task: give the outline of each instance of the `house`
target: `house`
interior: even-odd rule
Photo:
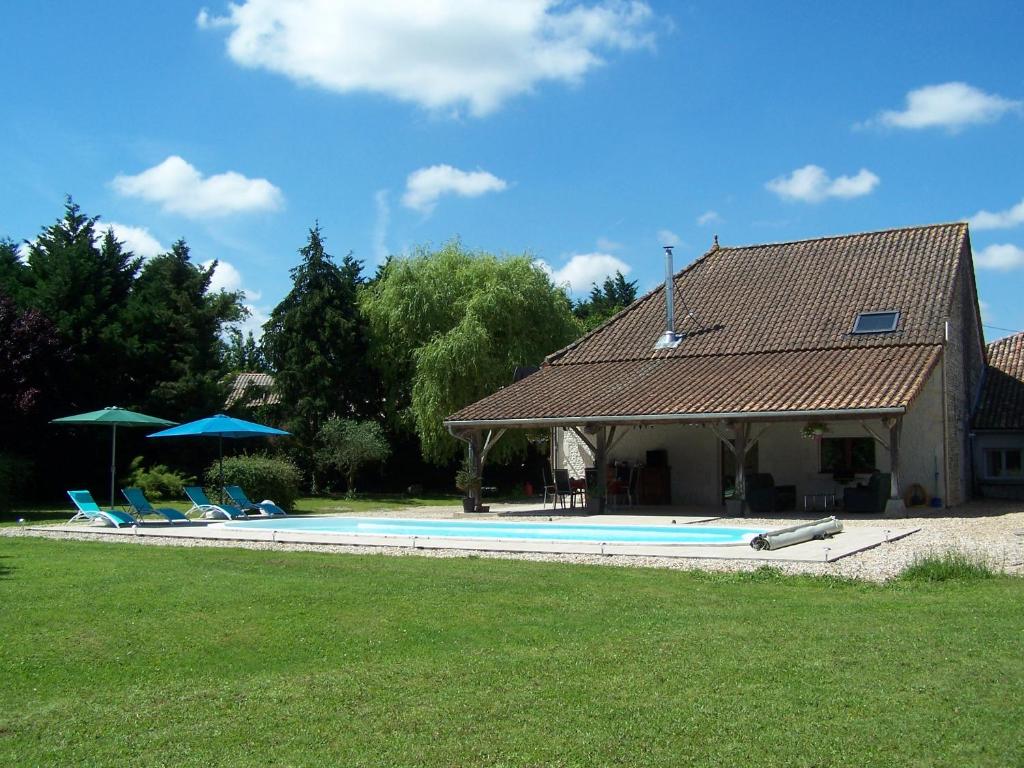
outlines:
[[[1019,333],[991,343],[987,346],[988,367],[978,408],[973,418],[973,431],[974,465],[977,470],[977,486],[981,495],[1000,498],[1024,498],[1024,467],[1021,462],[1024,451],[1024,333]]]
[[[225,403],[225,409],[230,409],[236,405],[247,408],[256,408],[279,404],[280,397],[273,389],[274,380],[272,375],[264,373],[253,373],[245,372],[237,374],[233,381]]]
[[[507,428],[552,429],[555,464],[583,477],[587,467],[613,467],[638,500],[702,506],[720,505],[729,495],[745,498],[747,478],[782,489],[798,504],[826,506],[842,499],[846,489],[869,482],[876,469],[888,483],[889,512],[899,513],[906,493],[954,507],[971,494],[970,416],[982,384],[985,356],[967,224],[954,223],[744,247],[714,247],[678,274],[668,265],[670,292],[662,285],[599,327],[548,358],[535,373],[451,415],[445,422],[452,434],[468,442],[471,460],[480,463]],[[601,509],[610,492],[609,470],[590,474]]]

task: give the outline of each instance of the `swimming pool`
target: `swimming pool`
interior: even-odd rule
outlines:
[[[224,523],[225,528],[240,530],[257,530],[287,533],[320,533],[374,537],[469,539],[492,541],[509,540],[590,543],[712,546],[747,545],[756,534],[764,533],[763,529],[693,525],[620,525],[583,522],[575,523],[532,521],[523,522],[463,520],[352,517],[319,517],[311,518],[265,519]]]

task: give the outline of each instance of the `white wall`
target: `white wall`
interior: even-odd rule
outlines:
[[[671,477],[672,503],[678,505],[716,505],[720,503],[719,488],[720,466],[719,440],[710,430],[702,427],[685,425],[667,425],[631,428],[623,434],[624,427],[619,427],[616,434],[616,444],[609,454],[610,461],[626,461],[632,464],[643,464],[648,450],[663,449],[667,451]],[[568,469],[573,477],[583,477],[585,466],[593,466],[593,458],[588,450],[570,430],[559,430],[561,466]]]
[[[721,442],[710,428],[691,425],[666,425],[630,429],[610,452],[610,460],[624,460],[632,464],[645,462],[646,450],[667,449],[672,481],[672,504],[681,505],[716,506],[720,504]],[[945,486],[943,449],[944,439],[942,383],[942,367],[937,366],[902,421],[900,494],[915,483],[921,485],[930,497],[942,494]],[[768,422],[751,426],[752,435],[765,427],[758,442],[758,471],[772,474],[776,485],[796,485],[798,509],[805,494],[832,492],[841,498],[843,486],[835,482],[831,474],[820,472],[820,444],[818,440],[805,438],[800,434],[806,420],[785,422]],[[583,477],[585,467],[594,465],[589,451],[570,430],[558,430],[560,466],[568,468],[572,477]],[[827,421],[828,437],[870,437],[858,420]],[[876,442],[875,464],[878,470],[889,473],[891,466],[890,452]],[[889,431],[880,420],[866,420],[866,424],[888,443]],[[935,480],[936,463],[939,471],[938,486]]]

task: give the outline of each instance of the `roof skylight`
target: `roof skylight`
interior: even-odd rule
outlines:
[[[858,313],[852,333],[858,334],[885,333],[895,331],[899,320],[900,311],[878,311]]]

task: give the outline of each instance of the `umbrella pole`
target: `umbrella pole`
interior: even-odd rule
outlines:
[[[224,501],[223,470],[223,436],[218,435],[219,449],[219,453],[220,495],[221,505]]]
[[[110,505],[113,510],[115,500],[115,488],[116,466],[116,442],[117,426],[115,423],[112,427],[112,442],[111,465],[110,496]]]

